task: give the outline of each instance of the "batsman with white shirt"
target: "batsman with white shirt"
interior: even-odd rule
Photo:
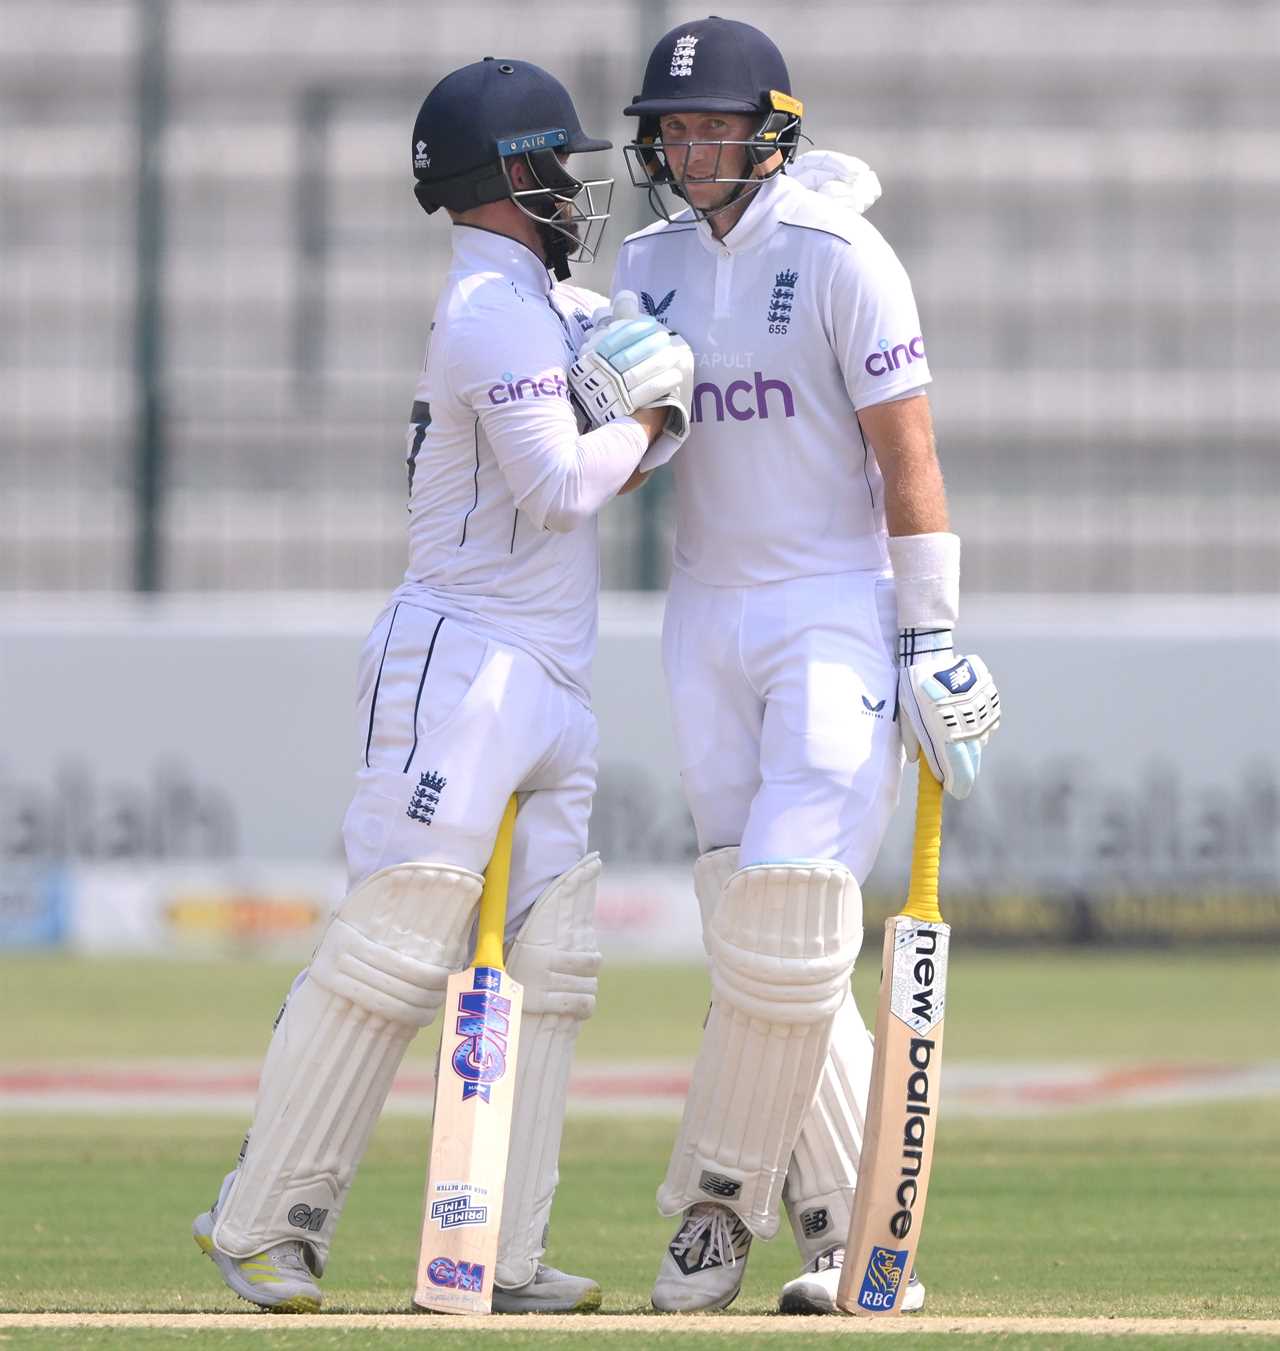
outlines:
[[[283,1312],[318,1309],[320,1277],[349,1188],[408,1042],[440,1012],[449,975],[468,964],[482,879],[509,796],[518,798],[508,901],[507,968],[525,994],[493,1308],[497,1312],[554,1312],[597,1308],[599,1285],[541,1263],[554,1190],[571,1054],[581,1022],[594,1012],[598,958],[592,926],[599,858],[585,852],[596,775],[596,729],[587,691],[595,641],[599,563],[595,513],[637,470],[670,458],[687,433],[692,354],[657,322],[620,305],[598,328],[591,319],[605,298],[568,284],[570,260],[592,257],[607,217],[612,180],[575,178],[568,157],[611,147],[584,134],[568,92],[548,73],[523,61],[486,59],[449,74],[425,99],[412,134],[416,197],[429,214],[443,207],[453,223],[453,260],[437,306],[408,430],[409,570],[370,633],[359,671],[356,790],[343,826],[351,889],[281,1011],[262,1071],[252,1128],[214,1206],[195,1220],[194,1236],[236,1294]]]
[[[782,1291],[783,1312],[832,1311],[852,1206],[872,1056],[872,1043],[851,995],[850,978],[863,938],[861,891],[897,801],[904,746],[960,798],[972,790],[982,747],[999,722],[998,692],[982,660],[952,651],[959,592],[959,539],[951,533],[925,389],[931,375],[910,282],[893,251],[847,194],[814,192],[790,177],[804,112],[777,46],[752,26],[712,17],[675,27],[652,51],[641,92],[624,112],[639,119],[638,137],[626,150],[633,183],[646,191],[662,221],[625,240],[613,282],[691,344],[697,362],[690,439],[674,463],[677,536],[662,642],[682,777],[702,853],[694,868],[714,995],[678,1138],[658,1198],[661,1213],[681,1219],[660,1267],[652,1301],[659,1310],[722,1309],[738,1295],[752,1238],[774,1237],[785,1206],[806,1266]],[[915,1276],[903,1307],[920,1308],[925,1291]]]

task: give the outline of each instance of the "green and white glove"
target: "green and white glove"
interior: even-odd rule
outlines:
[[[596,312],[594,327],[569,372],[570,388],[596,427],[644,408],[665,408],[669,410],[662,437],[665,453],[658,462],[670,457],[688,435],[694,380],[694,355],[684,339],[670,333],[656,318],[641,314],[638,299],[633,292],[623,291],[615,298],[609,310]]]

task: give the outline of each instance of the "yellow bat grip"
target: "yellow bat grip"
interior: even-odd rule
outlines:
[[[920,921],[937,923],[943,922],[938,902],[943,793],[941,784],[933,775],[922,752],[919,758],[919,780],[910,882],[907,902],[902,913]]]
[[[504,969],[503,952],[514,824],[516,815],[516,799],[513,794],[508,801],[499,828],[491,860],[486,870],[479,910],[478,930],[474,965]]]

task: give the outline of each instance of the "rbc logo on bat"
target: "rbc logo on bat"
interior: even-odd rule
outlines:
[[[477,967],[473,989],[459,995],[456,1031],[461,1039],[452,1054],[450,1063],[454,1071],[463,1081],[462,1101],[477,1097],[485,1103],[490,1102],[490,1086],[505,1075],[510,1029],[511,1001],[497,994],[501,978],[499,972],[487,967]]]
[[[428,1265],[427,1276],[431,1283],[441,1288],[462,1290],[472,1292],[480,1292],[483,1288],[485,1269],[483,1265],[464,1262],[455,1262],[448,1258],[443,1256],[433,1259]]]
[[[894,1307],[898,1293],[906,1274],[907,1252],[873,1246],[858,1296],[859,1307],[871,1310],[888,1310]]]

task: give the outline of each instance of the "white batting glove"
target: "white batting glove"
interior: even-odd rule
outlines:
[[[958,656],[953,651],[950,629],[927,631],[906,629],[899,636],[899,691],[900,731],[908,759],[914,762],[923,749],[928,766],[949,794],[961,800],[971,793],[980,769],[982,750],[1000,723],[1000,697],[994,681],[984,662],[976,655]]]
[[[864,160],[837,152],[815,150],[800,154],[787,169],[788,176],[805,187],[861,215],[881,197],[882,189],[878,176]]]
[[[633,292],[619,292],[604,323],[597,323],[569,372],[570,387],[597,426],[644,408],[669,407],[666,435],[676,436],[680,442],[687,436],[693,384],[693,356],[685,341],[670,334],[653,316],[641,316],[638,301]]]
[[[688,437],[695,380],[695,359],[691,348],[679,334],[671,333],[671,338],[676,364],[681,376],[681,386],[674,392],[655,401],[650,407],[666,407],[670,410],[663,433],[655,440],[638,467],[645,472],[667,461]],[[626,290],[619,292],[610,309],[596,312],[595,320],[598,325],[603,317],[605,325],[617,322],[629,324],[651,322],[666,330],[655,317],[642,315],[635,293]],[[590,345],[597,334],[593,332],[586,345]]]

